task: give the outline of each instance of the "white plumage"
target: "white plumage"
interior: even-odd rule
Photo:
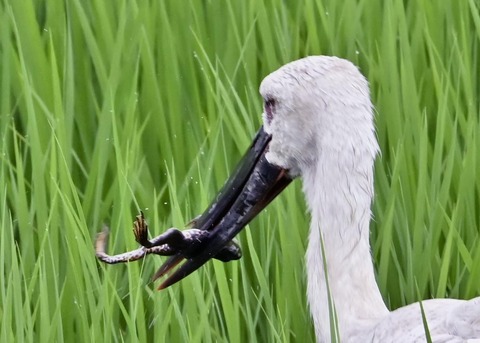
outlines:
[[[312,56],[287,64],[265,78],[259,90],[266,102],[264,117],[265,131],[273,136],[267,155],[269,162],[287,169],[295,176],[303,177],[303,187],[311,215],[311,226],[307,253],[308,289],[308,299],[315,326],[317,341],[330,343],[331,335],[326,276],[337,316],[341,342],[426,342],[420,307],[417,303],[390,312],[386,307],[376,283],[369,242],[370,207],[373,195],[373,170],[374,160],[379,150],[375,134],[372,108],[367,81],[351,62],[334,57]],[[433,342],[480,342],[480,297],[469,301],[448,299],[427,300],[422,302]],[[322,256],[322,240],[326,262]]]

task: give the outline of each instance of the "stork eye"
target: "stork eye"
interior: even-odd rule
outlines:
[[[275,100],[271,98],[268,98],[264,100],[264,110],[266,117],[268,123],[270,123],[272,121],[274,114],[276,103],[276,101]]]

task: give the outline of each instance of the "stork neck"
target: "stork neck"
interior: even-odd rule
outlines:
[[[328,294],[330,294],[338,320],[338,327],[341,340],[347,342],[349,337],[358,337],[363,329],[367,329],[388,313],[376,282],[370,249],[369,236],[370,209],[373,192],[373,156],[369,156],[367,152],[362,156],[352,160],[352,156],[356,156],[354,150],[353,155],[343,150],[334,153],[324,151],[318,160],[322,164],[303,172],[304,190],[312,217],[307,255],[308,283],[308,296],[317,336],[320,341],[330,342],[330,317],[328,302]]]

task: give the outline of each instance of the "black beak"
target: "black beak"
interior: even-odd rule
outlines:
[[[164,289],[186,277],[219,253],[247,224],[279,194],[292,180],[288,175],[288,171],[284,169],[269,163],[265,157],[271,137],[266,133],[262,127],[257,134],[251,146],[240,162],[235,171],[228,180],[216,198],[202,215],[196,221],[195,228],[208,231],[209,235],[192,245],[186,250],[169,258],[160,268],[154,276],[154,280],[164,275],[186,258],[186,262],[173,273],[158,288]]]

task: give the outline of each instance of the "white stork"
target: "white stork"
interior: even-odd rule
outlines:
[[[307,259],[308,299],[318,342],[331,342],[332,335],[330,319],[336,317],[340,342],[426,342],[426,332],[420,304],[416,303],[391,311],[387,309],[376,282],[369,241],[369,229],[373,191],[374,161],[379,149],[376,138],[368,82],[351,62],[336,57],[312,56],[289,63],[266,77],[259,88],[264,101],[263,126],[255,138],[254,142],[239,166],[210,207],[193,223],[194,229],[181,232],[177,230],[170,231],[150,241],[146,240],[146,225],[138,218],[136,238],[144,246],[133,254],[119,255],[122,263],[132,256],[136,259],[150,253],[173,255],[160,269],[154,278],[162,276],[182,260],[187,259],[159,288],[165,288],[185,277],[213,257],[226,261],[241,257],[239,246],[231,240],[238,232],[296,177],[303,178],[303,188],[311,215],[311,219]],[[429,333],[433,342],[480,342],[480,297],[470,300],[438,299],[426,300],[422,303]],[[120,261],[105,254],[102,239],[97,246],[97,254],[104,262],[115,263]],[[329,306],[329,299],[333,305],[334,314]]]

